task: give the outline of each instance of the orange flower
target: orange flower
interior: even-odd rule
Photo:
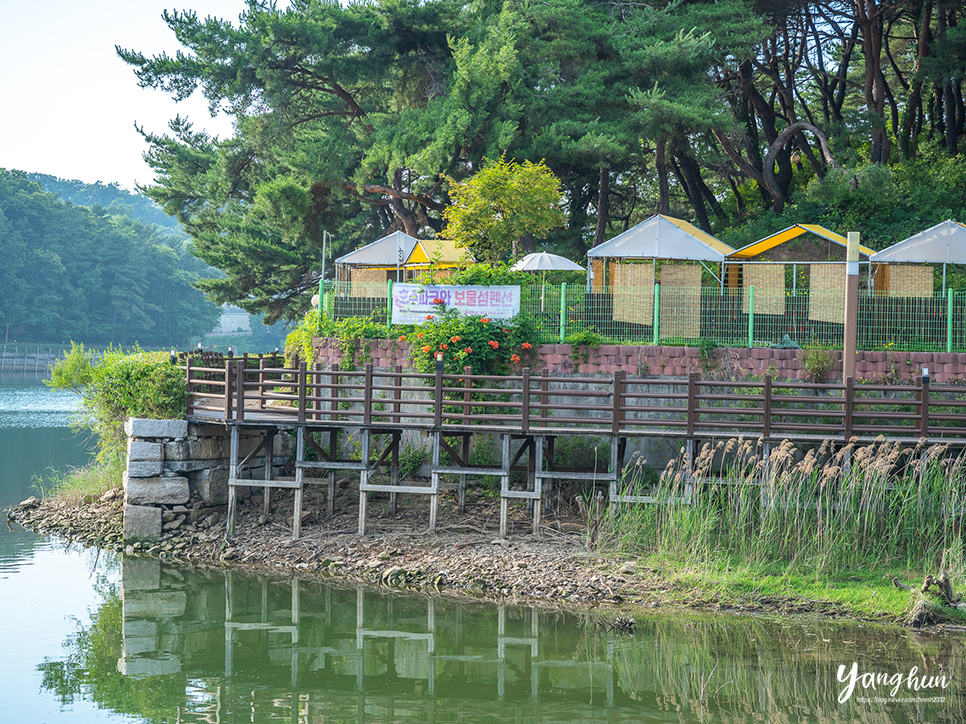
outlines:
[[[511,355],[510,360],[512,363],[519,363],[521,360],[520,356],[516,354],[512,354],[514,355]]]
[[[398,340],[399,341],[405,341],[405,336],[403,335],[401,335]]]
[[[485,324],[490,322],[490,319],[487,317],[482,317],[480,321]]]
[[[417,334],[417,338],[420,339],[423,337],[423,332],[422,334],[421,332]]]
[[[505,329],[501,329],[502,333],[507,334],[508,334],[508,330]]]
[[[522,348],[527,350],[532,349],[533,345],[529,342],[525,342],[521,344]]]
[[[444,343],[440,343],[439,347],[443,350],[448,350],[448,345]]]
[[[421,348],[424,353],[428,353],[431,351],[431,347],[429,345],[425,345]]]
[[[451,337],[451,342],[454,343],[455,343],[461,340],[461,337],[459,336],[455,336]]]
[[[434,319],[434,316],[431,314],[426,316],[426,320],[429,321]]]
[[[463,349],[464,354],[471,354],[473,350],[469,347],[467,347]]]
[[[487,343],[494,349],[494,350],[499,348],[499,342],[495,340],[492,340]]]

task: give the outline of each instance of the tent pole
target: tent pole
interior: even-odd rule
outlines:
[[[942,285],[943,293],[944,295],[946,291],[946,276],[947,264],[945,261],[943,264],[943,281]]]

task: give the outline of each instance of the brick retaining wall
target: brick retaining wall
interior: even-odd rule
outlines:
[[[588,350],[586,361],[576,359],[571,344],[549,344],[539,348],[540,361],[533,369],[547,367],[551,373],[612,374],[620,369],[632,375],[681,377],[691,372],[700,372],[707,377],[760,377],[769,372],[779,379],[807,379],[802,360],[805,351],[767,348],[716,348],[709,351],[707,359],[702,360],[700,348],[688,347],[621,345],[602,345],[596,350]],[[966,353],[859,351],[857,356],[857,375],[861,380],[899,382],[920,376],[923,366],[929,369],[934,383],[966,382]],[[362,340],[361,344],[369,348],[368,355],[356,353],[356,364],[360,369],[365,361],[371,361],[376,368],[388,369],[398,364],[409,368],[408,342],[394,340]],[[342,358],[338,340],[323,338],[314,340],[317,362],[327,369],[338,366]],[[828,351],[834,358],[830,379],[841,379],[842,351]]]

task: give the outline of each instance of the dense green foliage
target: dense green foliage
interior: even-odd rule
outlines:
[[[97,437],[100,463],[126,454],[126,437],[122,425],[130,417],[156,419],[177,419],[185,416],[187,389],[183,371],[171,363],[169,355],[163,352],[145,352],[137,347],[131,355],[112,347],[96,356],[82,345],[73,344],[70,352],[52,367],[50,380],[45,383],[56,389],[68,389],[79,393],[82,398],[81,414],[76,426],[92,431]]]
[[[142,343],[147,346],[183,346],[191,336],[209,331],[215,324],[219,311],[191,286],[204,272],[204,266],[190,254],[190,242],[124,216],[112,216],[103,209],[72,206],[28,180],[23,173],[0,170],[0,289],[0,319],[5,339],[60,343],[72,338],[102,345]]]
[[[236,22],[175,12],[164,17],[187,50],[172,58],[119,49],[143,86],[164,89],[181,99],[197,89],[236,118],[235,136],[220,140],[195,131],[186,119],[173,119],[170,135],[145,134],[158,183],[144,191],[186,227],[201,258],[227,275],[202,284],[213,300],[266,313],[266,320],[300,318],[318,281],[323,229],[334,233],[336,256],[397,228],[422,236],[446,235],[444,214],[457,186],[484,168],[484,158],[546,164],[562,184],[568,224],[535,242],[576,259],[588,249],[657,211],[671,213],[743,245],[767,230],[797,222],[822,223],[836,231],[861,230],[868,245],[878,248],[946,217],[958,217],[966,201],[959,144],[966,120],[962,89],[963,4],[910,2],[818,3],[690,0],[618,5],[570,0],[511,0],[469,5],[443,0],[337,4],[318,0],[301,0],[285,5],[251,1]],[[501,243],[491,250],[508,258],[514,251]]]
[[[487,160],[479,171],[462,182],[450,181],[451,204],[444,209],[443,216],[447,222],[446,233],[459,246],[470,249],[478,259],[493,261],[520,257],[519,248],[525,237],[544,237],[550,230],[563,226],[566,219],[562,206],[564,200],[559,181],[544,163],[516,163],[502,158],[495,162]]]
[[[153,224],[184,236],[176,220],[164,213],[162,209],[150,199],[142,194],[128,191],[115,183],[106,184],[100,181],[90,184],[77,180],[64,179],[46,174],[34,173],[27,173],[27,178],[38,183],[47,191],[76,206],[101,207],[110,215],[123,215],[145,224]]]

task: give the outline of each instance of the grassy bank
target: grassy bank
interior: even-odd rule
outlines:
[[[34,485],[43,498],[59,497],[71,501],[100,498],[107,491],[121,486],[125,467],[125,460],[117,455],[100,461],[96,460],[84,466],[50,476],[36,479]]]
[[[947,574],[953,584],[966,585],[963,541],[966,500],[963,459],[941,446],[902,449],[898,443],[884,441],[868,446],[849,445],[836,451],[825,445],[802,452],[786,441],[763,457],[759,443],[737,439],[702,448],[692,461],[684,453],[655,478],[640,461],[625,474],[623,494],[650,496],[651,504],[617,504],[601,515],[598,546],[635,557],[667,579],[673,590],[689,591],[727,603],[777,602],[791,608],[808,601],[862,616],[902,618],[922,596],[895,586],[894,578],[917,589],[927,574]]]

